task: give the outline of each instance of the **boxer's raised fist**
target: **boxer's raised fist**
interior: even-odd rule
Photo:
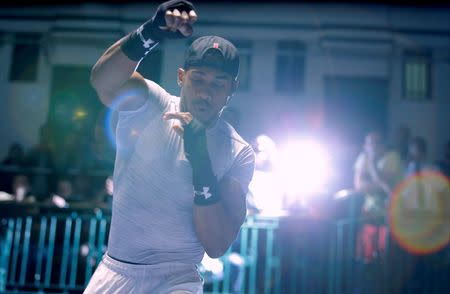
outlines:
[[[171,0],[161,4],[158,8],[152,20],[154,25],[158,27],[161,31],[161,38],[179,38],[191,36],[193,31],[192,25],[198,18],[194,8],[193,4],[188,1],[182,0]]]
[[[127,36],[121,46],[122,51],[132,60],[138,61],[160,41],[164,39],[174,39],[188,37],[193,33],[192,26],[198,18],[194,8],[193,4],[185,0],[170,0],[159,5],[153,17]]]

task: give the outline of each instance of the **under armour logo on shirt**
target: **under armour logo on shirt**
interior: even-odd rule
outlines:
[[[195,191],[195,194],[200,195],[201,195],[206,199],[210,198],[213,195],[209,192],[210,188],[208,187],[202,187],[203,191],[202,192],[198,191]]]

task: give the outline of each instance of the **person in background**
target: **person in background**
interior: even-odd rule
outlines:
[[[56,188],[56,192],[52,196],[52,203],[57,206],[61,208],[72,207],[94,207],[95,200],[91,192],[90,182],[90,178],[82,173],[80,173],[72,179],[66,177],[62,177],[57,181]]]
[[[57,180],[56,185],[56,189],[54,193],[52,195],[51,200],[50,198],[52,204],[60,208],[64,208],[69,207],[69,202],[73,195],[73,186],[72,182],[69,178],[63,177],[62,177]]]
[[[114,185],[113,178],[112,176],[108,176],[105,180],[102,188],[100,192],[98,193],[96,201],[97,205],[101,208],[107,209],[107,210],[111,211],[112,207],[113,194],[114,190]]]
[[[376,216],[385,214],[385,204],[392,191],[398,183],[402,180],[404,172],[404,166],[400,157],[397,151],[388,149],[382,134],[376,131],[368,134],[365,138],[363,150],[358,156],[354,166],[354,186],[355,190],[363,194],[365,198],[363,208],[364,214]]]
[[[12,182],[11,193],[4,191],[0,192],[0,200],[5,201],[14,201],[18,203],[32,203],[36,202],[36,197],[33,195],[29,179],[26,175],[19,174],[14,176]]]
[[[412,139],[409,144],[408,149],[408,162],[406,172],[406,176],[410,176],[419,173],[423,171],[436,171],[437,167],[432,164],[432,163],[428,161],[427,156],[427,144],[424,138],[417,136]]]
[[[375,286],[370,284],[370,279],[374,272],[380,272],[379,261],[384,258],[386,249],[387,228],[385,223],[385,219],[387,204],[393,190],[399,182],[403,179],[404,171],[404,166],[399,154],[394,150],[389,150],[382,134],[378,130],[367,134],[365,138],[363,149],[357,158],[354,167],[354,187],[356,191],[364,197],[361,214],[364,221],[357,230],[356,247],[357,275],[361,275],[355,280],[359,281],[356,287],[362,293],[379,293],[380,289]]]

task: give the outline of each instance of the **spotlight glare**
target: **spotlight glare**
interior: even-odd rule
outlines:
[[[279,153],[279,165],[278,167],[284,181],[284,183],[288,196],[308,196],[323,190],[325,183],[329,176],[329,159],[327,154],[323,148],[316,142],[309,140],[297,140],[286,145]]]

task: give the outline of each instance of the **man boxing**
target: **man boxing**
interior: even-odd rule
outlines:
[[[254,170],[254,154],[250,145],[242,139],[230,125],[220,118],[220,112],[236,89],[239,64],[238,50],[229,41],[217,36],[207,36],[196,39],[186,52],[183,67],[178,69],[179,97],[170,94],[157,84],[142,77],[136,70],[139,63],[160,41],[191,36],[198,15],[189,1],[173,0],[161,4],[152,18],[137,29],[115,43],[102,55],[92,69],[91,80],[102,102],[119,113],[116,135],[117,150],[114,174],[115,186],[108,249],[84,293],[202,293],[202,282],[196,267],[201,260],[205,251],[210,257],[220,257],[235,239],[246,216],[246,193]]]

